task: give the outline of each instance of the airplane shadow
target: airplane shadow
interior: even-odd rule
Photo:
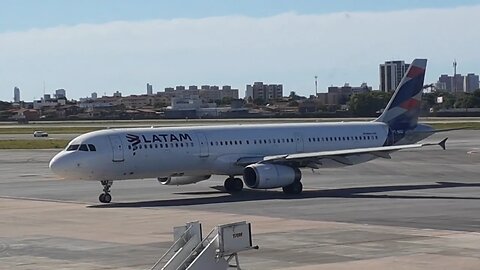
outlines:
[[[434,184],[412,185],[369,186],[365,187],[341,188],[336,189],[316,190],[304,190],[301,194],[295,195],[284,194],[281,190],[255,190],[247,189],[237,194],[230,194],[224,191],[223,187],[217,186],[211,187],[218,191],[186,192],[174,193],[184,195],[213,195],[217,194],[221,196],[212,197],[190,198],[159,200],[105,204],[88,206],[92,208],[115,208],[160,207],[183,206],[227,203],[249,201],[280,200],[323,198],[367,198],[410,199],[433,199],[456,200],[480,200],[480,197],[466,197],[423,195],[399,195],[377,194],[370,194],[373,193],[399,191],[407,191],[433,189],[464,187],[480,187],[480,183],[437,182]]]

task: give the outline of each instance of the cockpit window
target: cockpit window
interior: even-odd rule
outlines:
[[[71,144],[73,145],[68,146],[66,150],[67,151],[76,151],[79,147],[81,145],[75,144]]]
[[[87,145],[85,144],[81,144],[79,148],[80,151],[88,151]]]
[[[90,151],[96,151],[96,147],[92,144],[88,144],[88,147]]]

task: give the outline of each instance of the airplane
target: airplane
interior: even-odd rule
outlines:
[[[213,175],[224,175],[228,177],[224,183],[225,190],[230,193],[242,191],[244,184],[253,189],[267,189],[282,188],[286,194],[300,194],[303,188],[301,168],[317,169],[348,166],[366,162],[378,158],[391,159],[390,153],[400,150],[418,148],[439,144],[444,150],[446,139],[436,143],[416,143],[437,131],[426,124],[419,124],[418,120],[427,59],[415,59],[408,69],[383,112],[376,120],[364,122],[260,124],[205,126],[133,128],[107,129],[91,132],[78,136],[69,143],[66,148],[52,158],[49,165],[53,173],[65,179],[100,181],[104,188],[98,199],[103,203],[111,202],[110,188],[115,180],[155,178],[163,185],[186,185],[209,179]],[[243,176],[243,180],[236,176]]]

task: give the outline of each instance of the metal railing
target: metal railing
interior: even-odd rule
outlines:
[[[155,270],[156,268],[168,254],[172,251],[174,247],[176,247],[178,243],[182,240],[185,242],[186,242],[189,240],[185,239],[185,237],[193,226],[191,224],[185,231],[172,245],[164,254],[164,255],[160,257],[157,261],[150,269],[151,270]]]
[[[187,263],[190,263],[189,260],[193,259],[199,254],[196,254],[198,251],[207,246],[203,244],[206,242],[210,243],[209,242],[215,238],[213,237],[211,238],[212,235],[215,231],[216,233],[216,228],[213,228],[207,235],[190,253],[182,262],[176,269],[177,270],[186,269],[184,268],[188,267]]]

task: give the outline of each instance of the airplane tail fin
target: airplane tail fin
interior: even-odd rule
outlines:
[[[391,130],[400,131],[412,130],[417,126],[422,96],[427,59],[415,59],[410,66],[395,91],[391,99],[383,112],[375,121],[387,123]]]

